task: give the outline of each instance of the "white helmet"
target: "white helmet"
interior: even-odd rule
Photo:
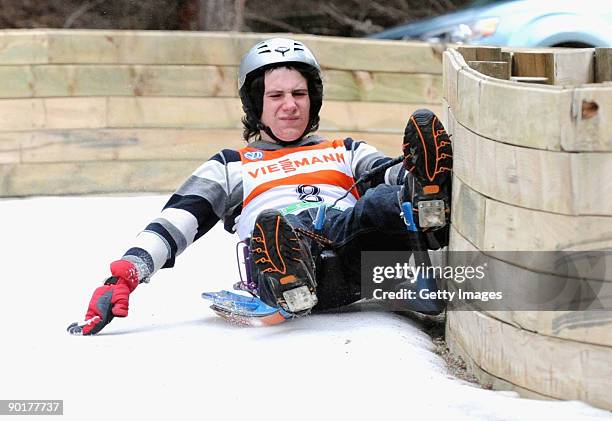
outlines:
[[[262,110],[257,106],[257,102],[250,95],[250,86],[253,79],[262,74],[268,69],[285,65],[289,66],[293,65],[297,68],[309,70],[307,76],[310,100],[311,104],[310,108],[309,123],[304,134],[300,138],[305,134],[317,129],[319,120],[319,112],[322,104],[323,88],[321,77],[321,69],[316,59],[308,47],[298,41],[285,38],[273,38],[258,43],[249,50],[242,58],[239,69],[238,80],[239,94],[246,117],[243,121],[245,126],[254,125],[263,130],[276,140],[276,136],[260,120]]]
[[[252,72],[272,64],[293,63],[302,63],[315,68],[320,72],[321,70],[319,65],[311,51],[301,42],[285,38],[273,38],[260,42],[253,47],[242,57],[239,69],[239,89],[242,89],[248,75]]]

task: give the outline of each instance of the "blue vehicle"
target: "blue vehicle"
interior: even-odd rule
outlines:
[[[590,0],[575,1],[525,0],[512,1],[481,0],[473,2],[469,7],[455,12],[416,22],[395,27],[369,36],[378,39],[406,39],[436,42],[492,45],[522,47],[576,47],[580,48],[599,47],[612,47],[612,1]]]

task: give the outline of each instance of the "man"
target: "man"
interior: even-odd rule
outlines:
[[[323,92],[320,67],[310,50],[301,42],[276,37],[255,45],[242,59],[239,71],[239,92],[245,114],[243,119],[246,147],[239,150],[224,149],[200,166],[172,196],[158,217],[138,235],[132,248],[110,265],[112,277],[94,292],[87,311],[82,334],[96,334],[116,316],[127,317],[130,295],[140,283],[147,282],[159,268],[173,267],[177,255],[222,219],[227,230],[238,234],[249,246],[251,266],[250,283],[245,287],[267,304],[291,316],[300,316],[315,310],[335,307],[359,300],[360,250],[416,249],[437,248],[446,245],[450,210],[452,154],[450,141],[437,117],[428,110],[418,110],[409,119],[403,143],[403,163],[391,166],[392,161],[368,144],[350,139],[326,140],[312,133],[318,128]],[[419,201],[437,204],[440,209],[431,228],[421,212],[420,222],[412,223],[412,207],[401,209],[404,202],[416,205]],[[331,256],[332,265],[320,256]]]

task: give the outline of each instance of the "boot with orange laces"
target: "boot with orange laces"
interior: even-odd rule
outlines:
[[[413,208],[414,220],[417,229],[424,233],[429,249],[436,249],[448,245],[448,239],[452,193],[452,167],[453,163],[451,141],[442,124],[432,111],[425,109],[419,109],[413,113],[406,126],[402,148],[404,157],[403,166],[408,172],[404,184],[401,201],[411,203]]]
[[[301,316],[307,314],[317,304],[315,270],[314,263],[308,244],[299,238],[295,231],[282,214],[278,210],[268,209],[258,215],[250,242],[250,251],[255,268],[255,276],[258,281],[258,290],[261,300],[270,306],[279,307],[295,316]]]

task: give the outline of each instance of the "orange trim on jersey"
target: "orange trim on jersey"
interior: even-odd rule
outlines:
[[[351,177],[341,172],[333,170],[321,170],[310,173],[298,174],[267,182],[261,184],[251,191],[251,193],[243,200],[243,206],[245,206],[252,200],[260,194],[277,186],[286,185],[313,184],[313,185],[322,184],[334,185],[345,189],[349,189],[354,184],[355,180]],[[356,187],[351,190],[352,195],[357,199],[360,197]]]
[[[290,154],[302,151],[319,150],[333,148],[344,147],[344,140],[327,140],[315,145],[304,146],[288,147],[277,150],[270,150],[272,151],[257,149],[258,148],[246,147],[239,150],[242,162],[253,162],[256,160],[250,160],[244,157],[245,152],[263,152],[263,158],[258,160],[259,161],[277,159]]]

